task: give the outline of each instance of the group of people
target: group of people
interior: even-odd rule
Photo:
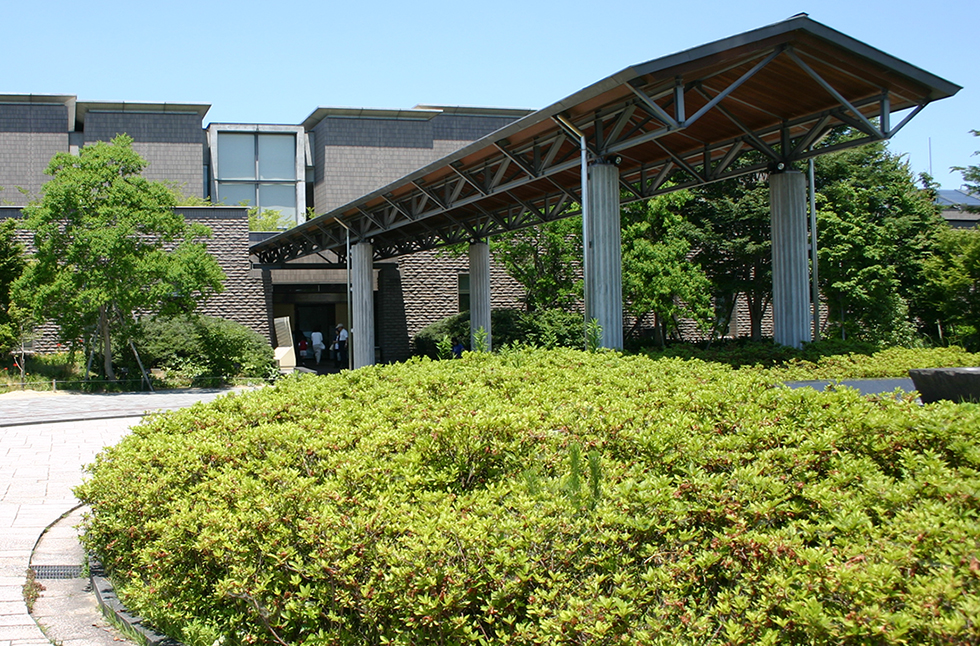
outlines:
[[[296,331],[296,345],[300,359],[312,356],[315,360],[316,364],[320,365],[323,352],[326,346],[321,328],[317,327],[312,331],[308,342],[304,333]],[[347,354],[349,334],[343,324],[337,324],[334,337],[330,347],[331,351],[331,357],[335,360],[337,369],[346,368],[348,363]]]

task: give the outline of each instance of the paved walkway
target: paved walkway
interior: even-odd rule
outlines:
[[[139,417],[149,412],[158,412],[183,408],[200,401],[210,401],[231,391],[224,389],[186,389],[153,393],[86,394],[64,391],[53,392],[15,391],[0,395],[0,427],[55,422],[134,417]]]
[[[28,613],[22,591],[32,551],[45,529],[79,504],[71,490],[82,481],[82,467],[91,462],[103,447],[117,443],[146,411],[168,410],[187,406],[197,401],[213,399],[228,391],[206,391],[198,390],[169,393],[106,395],[14,393],[0,396],[0,646],[50,645],[49,641]]]

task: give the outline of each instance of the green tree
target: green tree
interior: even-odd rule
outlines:
[[[647,315],[653,313],[658,343],[662,345],[671,330],[676,330],[678,318],[691,317],[703,327],[710,325],[712,316],[711,305],[711,282],[700,266],[689,259],[691,244],[681,233],[681,216],[676,212],[692,198],[689,192],[681,191],[626,205],[622,210],[622,244],[623,292],[626,309],[637,319],[630,335],[637,331]]]
[[[746,301],[750,318],[750,335],[753,340],[761,340],[763,316],[772,299],[771,236],[768,183],[764,174],[752,174],[696,188],[690,191],[692,198],[682,205],[680,211],[684,218],[686,235],[693,245],[693,260],[698,263],[712,283],[714,295],[722,301],[733,305],[737,296],[742,295]]]
[[[216,261],[207,252],[204,240],[211,232],[202,225],[188,224],[174,211],[175,197],[167,185],[140,176],[147,163],[132,149],[132,139],[121,134],[109,143],[102,142],[83,147],[77,156],[61,152],[53,157],[46,172],[54,178],[44,185],[41,198],[25,207],[23,226],[33,231],[35,254],[22,276],[14,284],[15,300],[32,310],[37,318],[53,320],[60,328],[62,338],[71,341],[93,335],[102,345],[106,378],[115,379],[112,363],[113,330],[127,338],[137,313],[190,311],[202,300],[222,290],[223,274]]]
[[[918,188],[908,165],[900,156],[890,153],[883,141],[816,158],[816,171],[821,291],[827,303],[829,318],[842,337],[855,337],[883,344],[908,344],[913,338],[915,329],[910,319],[921,318],[927,309],[922,290],[924,261],[932,255],[937,235],[944,225],[935,206],[933,191]]]
[[[951,169],[956,170],[960,172],[962,176],[967,189],[974,195],[980,195],[980,165],[972,165],[968,166],[956,166]],[[972,130],[971,133],[975,136],[980,136],[980,130]],[[970,210],[978,210],[977,207],[971,207]],[[974,155],[980,155],[980,151],[976,151]]]
[[[491,253],[496,261],[502,264],[510,276],[525,289],[524,304],[527,312],[548,309],[570,309],[582,296],[582,221],[580,217],[573,217],[498,235],[489,241]]]
[[[938,326],[938,333],[951,337],[955,342],[976,348],[980,339],[980,229],[959,229],[945,228],[937,237],[935,253],[924,261],[923,271],[924,283],[924,296],[935,315],[928,323],[935,321]]]
[[[19,340],[20,336],[17,314],[12,310],[11,287],[15,280],[21,276],[25,264],[23,246],[15,239],[16,221],[11,219],[0,222],[0,353],[5,353],[12,349]]]
[[[290,220],[282,215],[281,210],[271,209],[265,209],[261,210],[257,207],[250,207],[248,211],[249,231],[264,232],[279,231],[290,227]]]

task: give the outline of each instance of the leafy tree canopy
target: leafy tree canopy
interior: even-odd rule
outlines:
[[[693,259],[700,265],[712,283],[714,293],[729,302],[734,302],[734,296],[741,294],[746,298],[751,322],[751,339],[760,340],[762,336],[762,322],[765,311],[772,298],[772,281],[769,191],[766,175],[752,174],[692,189],[692,198],[681,206],[680,212],[684,217],[684,232],[695,248]],[[754,159],[748,158],[742,163],[750,163]]]
[[[622,241],[623,291],[626,308],[636,319],[635,329],[646,315],[653,312],[660,342],[664,340],[670,330],[676,328],[678,318],[690,317],[704,326],[709,325],[712,317],[711,304],[711,282],[700,266],[689,259],[691,244],[681,233],[681,217],[676,211],[693,198],[689,192],[681,191],[626,205],[622,210]]]
[[[188,311],[214,293],[222,291],[223,273],[202,240],[211,234],[205,226],[186,223],[181,215],[174,212],[175,196],[168,185],[147,180],[141,174],[147,163],[132,149],[132,139],[121,134],[109,143],[101,142],[83,147],[77,156],[66,153],[55,154],[46,172],[53,178],[43,186],[42,197],[25,207],[23,225],[34,232],[35,258],[14,285],[15,299],[29,307],[40,317],[55,321],[64,339],[101,337],[107,378],[114,379],[111,358],[111,329],[131,326],[135,313]]]
[[[544,309],[569,309],[582,297],[582,221],[580,217],[573,217],[499,235],[489,240],[491,254],[525,290],[524,304],[528,312]]]
[[[980,165],[971,165],[969,166],[956,166],[951,169],[961,172],[965,185],[969,192],[975,195],[980,195]],[[980,130],[972,130],[971,133],[975,136],[980,136]],[[976,211],[978,207],[970,207],[970,210]],[[974,155],[980,155],[980,151],[976,151]]]
[[[923,268],[924,285],[923,296],[926,305],[934,314],[925,323],[937,322],[937,333],[944,335],[943,341],[950,340],[975,348],[980,344],[980,230],[946,228],[938,235],[935,254],[925,260]]]
[[[828,305],[830,318],[842,336],[853,336],[888,344],[906,344],[911,341],[914,330],[909,317],[921,317],[925,305],[921,291],[923,263],[933,252],[936,236],[944,226],[936,208],[932,191],[918,189],[907,162],[889,151],[883,141],[820,157],[815,160],[818,208],[819,252],[821,288]]]
[[[280,210],[272,209],[264,209],[260,210],[257,206],[248,209],[249,230],[259,232],[280,231],[291,227],[291,221],[283,215]]]
[[[12,283],[21,275],[24,267],[23,247],[14,236],[16,221],[12,219],[0,221],[0,352],[6,353],[17,343],[19,336],[15,318],[11,310],[12,306],[10,295]]]

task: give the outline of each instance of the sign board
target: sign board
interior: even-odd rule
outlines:
[[[281,372],[292,372],[296,367],[296,358],[294,348],[292,342],[292,335],[290,321],[289,317],[274,318],[274,326],[276,335],[277,345],[275,352],[275,357],[278,363]]]

